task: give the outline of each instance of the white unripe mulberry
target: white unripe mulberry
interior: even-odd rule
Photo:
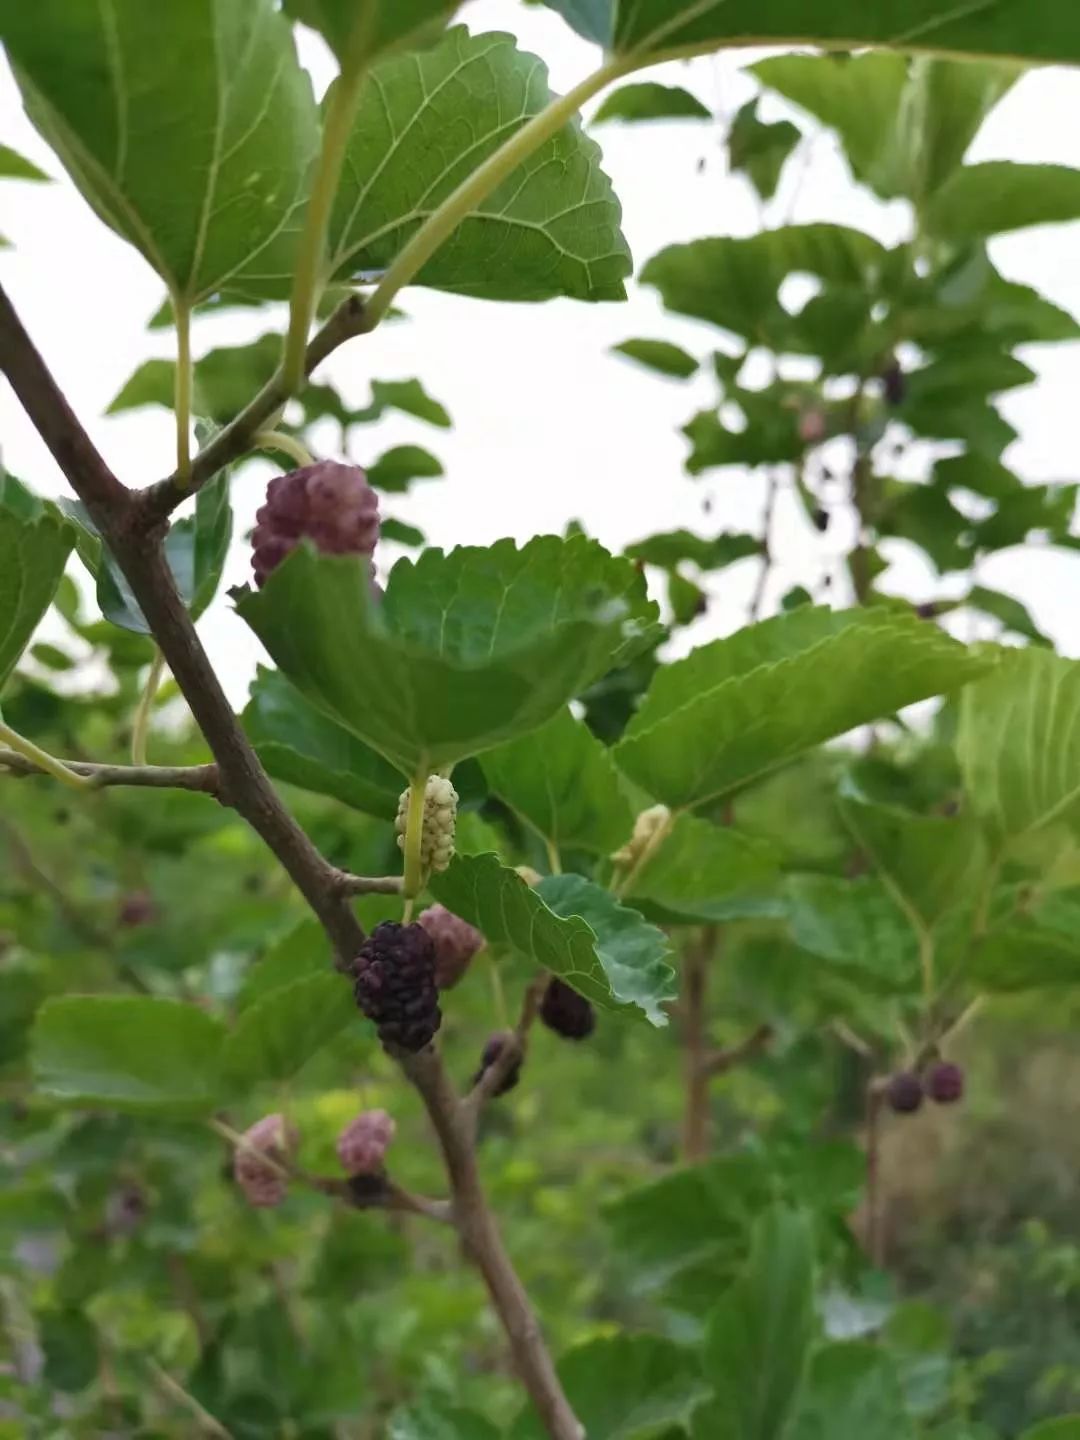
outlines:
[[[454,848],[458,795],[450,780],[441,776],[433,775],[428,778],[425,792],[420,856],[421,868],[424,873],[446,871],[454,854]],[[405,847],[410,792],[407,788],[400,797],[395,827],[397,832],[399,848],[404,851]]]

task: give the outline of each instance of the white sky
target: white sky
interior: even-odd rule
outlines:
[[[564,300],[534,307],[489,303],[413,290],[403,297],[410,320],[351,343],[321,370],[355,404],[366,402],[369,379],[419,376],[455,419],[448,433],[396,416],[358,433],[373,459],[392,444],[413,441],[434,450],[446,465],[446,479],[418,484],[409,498],[388,497],[383,511],[420,524],[430,542],[447,546],[562,530],[572,516],[613,549],[662,528],[755,528],[764,496],[760,479],[729,469],[692,481],[681,468],[687,445],[678,428],[712,396],[709,381],[669,382],[608,353],[612,345],[632,336],[666,337],[703,356],[716,345],[717,331],[664,314],[651,291],[633,288],[626,305],[589,306]],[[131,371],[148,356],[171,354],[172,332],[147,333],[144,325],[162,297],[162,285],[135,251],[102,225],[69,185],[0,184],[0,230],[16,247],[0,253],[0,277],[77,412],[121,479],[142,486],[172,470],[174,437],[171,415],[158,409],[105,419],[102,412]],[[638,268],[663,245],[711,234],[749,234],[760,225],[756,197],[743,179],[726,175],[716,133],[700,123],[600,128],[607,170],[624,205],[624,228]],[[1027,480],[1074,480],[1080,346],[1037,347],[1025,354],[1039,381],[1005,398],[1000,409],[1021,434],[1005,460]],[[1046,69],[1023,80],[995,111],[969,157],[1080,165],[1080,75]],[[887,242],[904,233],[905,213],[854,187],[829,135],[819,135],[799,184],[792,166],[772,213],[799,221],[830,220],[862,226]],[[1080,568],[1077,553],[1029,548],[991,557],[980,570],[981,582],[1017,594],[1066,653],[1080,655],[1080,627],[1074,599]],[[546,58],[555,90],[566,90],[595,64],[596,54],[551,13],[498,0],[471,0],[463,15],[473,30],[514,29],[522,45]],[[1007,277],[1035,285],[1058,304],[1080,315],[1076,225],[1034,229],[993,242],[992,254]],[[780,505],[774,597],[798,582],[814,590],[828,561],[850,545],[851,529],[841,521],[821,537],[803,521],[796,501]],[[0,382],[0,444],[6,466],[43,494],[63,493],[64,481],[7,387]],[[739,71],[756,53],[657,68],[646,77],[684,85],[730,115],[753,89]],[[221,598],[199,628],[235,702],[243,701],[258,645]],[[699,638],[727,632],[742,622],[757,562],[744,562],[717,577]],[[0,69],[0,138],[59,176],[58,164],[27,122],[11,77]],[[886,587],[923,599],[943,592],[909,547],[892,542]],[[272,322],[238,314],[196,322],[195,352],[252,338]],[[246,532],[273,466],[248,466],[235,489],[238,536]],[[314,40],[302,50],[321,90],[331,69]],[[236,544],[225,584],[248,579],[247,547]],[[762,114],[775,119],[785,107],[768,99]],[[707,494],[715,501],[709,517],[700,509]]]

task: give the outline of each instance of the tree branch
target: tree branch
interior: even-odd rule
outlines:
[[[507,1254],[481,1184],[476,1158],[473,1121],[455,1092],[439,1055],[431,1047],[417,1055],[400,1055],[400,1063],[422,1097],[440,1143],[451,1184],[455,1220],[466,1254],[479,1270],[509,1341],[515,1368],[552,1440],[585,1440],[585,1432],[565,1396],[530,1301]]]
[[[109,765],[75,761],[64,761],[66,768],[91,781],[90,790],[122,786],[145,788],[181,789],[216,796],[218,792],[218,770],[215,764],[185,767]],[[0,770],[16,778],[44,776],[48,773],[31,760],[14,751],[0,748]]]
[[[727,1072],[764,1051],[772,1041],[774,1034],[773,1027],[767,1024],[761,1024],[737,1045],[714,1051],[703,1058],[702,1065],[703,1074],[708,1078]]]
[[[139,527],[148,530],[160,524],[185,500],[228,464],[252,450],[256,433],[271,427],[269,423],[291,397],[280,369],[246,407],[201,450],[192,462],[190,480],[183,484],[176,474],[137,493],[135,497]],[[362,296],[350,295],[333,313],[312,339],[306,350],[305,375],[309,376],[318,365],[345,342],[371,329]]]
[[[381,894],[390,895],[401,894],[403,889],[403,877],[399,875],[372,877],[359,876],[339,870],[334,873],[333,883],[338,893],[343,896],[359,896],[371,894]]]

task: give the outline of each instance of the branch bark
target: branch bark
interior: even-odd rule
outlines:
[[[92,781],[91,789],[126,787],[180,789],[216,796],[219,788],[217,765],[213,764],[185,767],[109,765],[74,761],[63,761],[69,770]],[[47,772],[26,757],[8,749],[0,749],[0,768],[16,778],[45,776]]]
[[[711,1052],[705,1056],[702,1063],[705,1075],[710,1078],[727,1072],[759,1054],[768,1047],[774,1036],[773,1027],[767,1024],[762,1024],[736,1045]]]
[[[537,1316],[508,1256],[479,1178],[475,1147],[475,1121],[454,1090],[440,1057],[431,1047],[417,1055],[401,1056],[401,1064],[423,1099],[441,1147],[451,1183],[455,1219],[466,1255],[477,1266],[508,1339],[515,1368],[552,1440],[585,1440],[585,1432],[566,1398],[542,1334]]]

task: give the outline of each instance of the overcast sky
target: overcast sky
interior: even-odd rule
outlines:
[[[762,503],[762,481],[730,469],[692,481],[681,468],[687,445],[678,429],[712,393],[705,377],[687,385],[663,380],[609,353],[611,346],[630,336],[665,336],[704,356],[717,342],[709,327],[664,315],[652,292],[632,286],[627,304],[592,306],[563,300],[533,307],[488,303],[413,290],[403,297],[410,319],[353,342],[324,368],[350,402],[365,404],[370,380],[419,376],[455,419],[448,433],[396,416],[362,432],[371,457],[404,440],[424,444],[443,459],[448,476],[385,502],[384,511],[418,523],[432,543],[448,546],[562,530],[572,516],[613,549],[657,530],[687,525],[706,530],[755,527]],[[0,277],[80,416],[122,480],[142,485],[172,470],[174,437],[171,415],[157,409],[106,419],[102,411],[144,357],[171,354],[171,332],[147,333],[145,323],[162,298],[162,285],[135,251],[102,225],[69,185],[0,184],[0,230],[15,247],[0,253]],[[604,128],[596,132],[624,212],[624,228],[638,268],[663,245],[707,235],[753,233],[760,223],[756,198],[743,179],[726,175],[717,132],[699,122]],[[1006,398],[1000,408],[1021,435],[1005,458],[1027,480],[1076,479],[1080,347],[1035,347],[1024,356],[1038,373],[1037,383]],[[1047,69],[1023,79],[992,115],[969,158],[1059,162],[1080,168],[1080,74]],[[805,165],[792,166],[771,214],[800,222],[831,220],[861,226],[888,242],[905,233],[904,206],[884,206],[853,185],[829,135],[820,134]],[[1072,552],[1027,549],[990,558],[980,580],[1021,597],[1065,652],[1080,655],[1076,601],[1080,556]],[[1036,285],[1053,301],[1080,315],[1079,229],[1072,225],[1031,230],[993,242],[992,256],[1009,278]],[[473,30],[509,29],[548,62],[555,90],[565,90],[594,67],[596,55],[551,13],[499,0],[472,0],[462,14]],[[813,589],[852,537],[842,521],[821,537],[804,523],[794,502],[781,505],[775,595],[800,582]],[[0,381],[0,445],[6,466],[43,494],[63,493],[63,480],[6,386]],[[259,647],[221,599],[199,627],[235,701],[242,701]],[[647,77],[682,84],[730,114],[754,88],[739,72],[757,53],[660,68]],[[757,563],[748,560],[717,578],[701,637],[727,632],[742,622]],[[10,75],[0,70],[0,138],[59,176],[59,166],[27,122]],[[894,543],[886,586],[922,600],[942,589],[902,543]],[[236,314],[196,322],[195,352],[252,338],[270,322]],[[239,535],[247,530],[272,466],[249,465],[235,488]],[[306,36],[302,51],[321,91],[333,70],[319,44]],[[228,585],[248,579],[246,547],[237,543],[226,575]],[[788,112],[769,99],[763,112],[769,119]],[[706,495],[714,500],[711,516],[701,514]]]

